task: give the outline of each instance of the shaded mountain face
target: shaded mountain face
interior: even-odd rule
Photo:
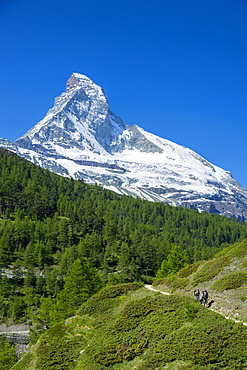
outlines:
[[[92,184],[99,183],[104,187],[121,194],[125,194],[153,201],[159,201],[176,206],[180,205],[199,210],[234,217],[244,221],[247,219],[247,191],[237,182],[233,179],[230,173],[212,164],[190,149],[147,132],[137,125],[128,125],[120,118],[110,111],[106,95],[102,89],[86,76],[74,72],[67,82],[65,92],[55,99],[54,107],[47,111],[46,116],[25,134],[12,143],[6,139],[0,139],[0,147],[10,150],[40,166],[61,175],[83,180]]]

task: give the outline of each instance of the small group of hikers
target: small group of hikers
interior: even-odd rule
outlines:
[[[207,290],[202,291],[202,295],[200,299],[200,292],[198,288],[194,290],[194,295],[195,299],[206,307],[209,308],[212,304],[215,301],[211,300],[208,304],[208,294]]]

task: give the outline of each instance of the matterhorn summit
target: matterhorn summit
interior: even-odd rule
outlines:
[[[190,149],[149,133],[137,125],[128,125],[122,119],[110,111],[107,97],[103,89],[86,76],[78,73],[72,73],[66,84],[66,91],[59,96],[55,98],[54,105],[47,113],[45,117],[32,128],[13,143],[5,139],[0,139],[0,146],[12,151],[41,166],[61,175],[83,180],[88,183],[93,184],[97,183],[120,194],[125,194],[153,201],[159,201],[176,206],[181,205],[201,211],[211,212],[237,218],[241,220],[247,220],[247,191],[236,181],[232,177],[230,173],[212,164]]]

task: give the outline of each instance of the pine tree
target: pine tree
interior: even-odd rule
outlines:
[[[18,360],[17,355],[16,355],[14,346],[8,341],[6,340],[2,337],[0,337],[0,369],[3,370],[7,370],[11,368],[15,363]]]
[[[165,277],[171,274],[175,273],[183,267],[185,266],[185,265],[188,261],[188,256],[186,251],[182,250],[180,246],[174,245],[176,246],[173,246],[170,254],[167,259],[168,260],[163,260],[161,267],[157,272],[156,277],[158,279]]]
[[[100,279],[98,275],[97,269],[92,267],[91,266],[88,260],[84,260],[76,259],[72,265],[65,279],[64,289],[58,294],[57,305],[58,316],[67,317],[74,314],[77,308],[91,296],[95,293],[101,288],[102,284]]]

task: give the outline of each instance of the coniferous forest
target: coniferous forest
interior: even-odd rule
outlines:
[[[87,185],[83,181],[61,177],[39,167],[5,150],[0,149],[0,265],[1,269],[0,290],[0,316],[2,322],[33,322],[48,327],[59,320],[71,316],[82,303],[104,286],[132,282],[152,282],[164,261],[173,261],[167,268],[166,274],[170,274],[169,268],[178,270],[185,265],[208,259],[227,246],[247,237],[247,225],[222,216],[203,213],[181,207],[173,207],[159,203],[155,203],[116,194],[96,185]]]

